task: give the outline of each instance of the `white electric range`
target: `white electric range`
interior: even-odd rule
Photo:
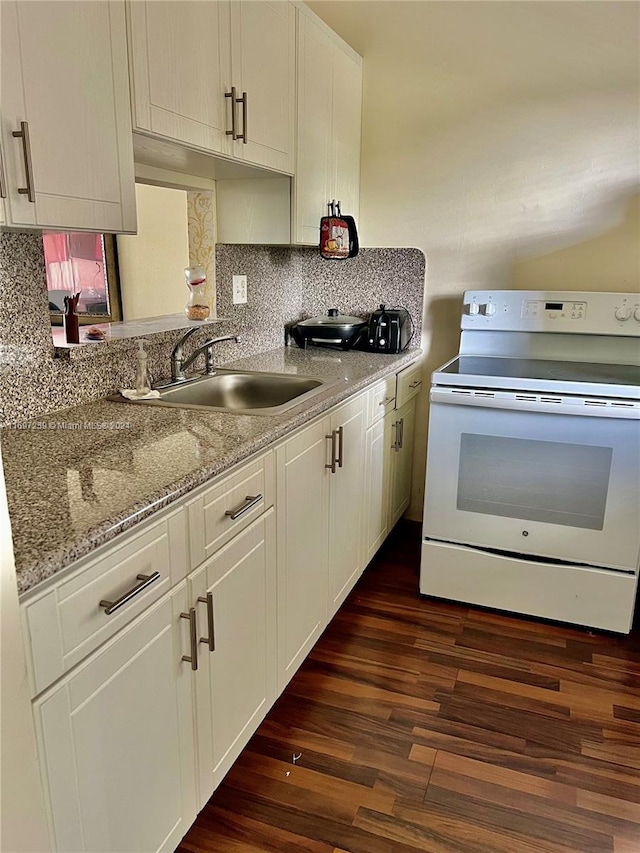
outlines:
[[[636,593],[640,547],[640,294],[618,293],[502,291],[468,291],[464,297],[460,354],[435,371],[432,378],[420,586],[424,594],[625,633],[630,630]]]

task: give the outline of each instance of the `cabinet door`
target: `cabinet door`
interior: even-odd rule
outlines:
[[[329,428],[328,419],[323,419],[286,441],[277,451],[277,488],[276,497],[277,519],[278,659],[278,687],[281,692],[305,658],[327,623],[328,493],[329,483],[325,466],[329,460],[327,435]]]
[[[329,565],[329,610],[331,617],[344,600],[362,571],[363,566],[362,543],[365,458],[364,397],[360,396],[339,407],[331,416],[331,429],[338,432],[336,444],[338,461],[335,473],[326,472],[330,480]]]
[[[319,218],[327,213],[327,203],[333,199],[340,201],[342,211],[357,218],[359,209],[360,152],[362,89],[362,59],[308,9],[298,8],[298,42],[297,65],[298,84],[297,105],[297,156],[294,186],[294,221],[292,238],[294,243],[319,245]]]
[[[7,218],[10,224],[64,229],[123,232],[136,230],[133,154],[129,105],[124,4],[115,0],[107,3],[67,2],[5,2],[1,6],[2,134],[8,195]],[[28,142],[12,135],[24,128],[26,123]],[[29,186],[32,193],[19,192]]]
[[[364,560],[365,566],[371,560],[384,540],[388,531],[389,505],[389,465],[391,458],[386,446],[386,421],[383,419],[367,430],[366,439],[365,485],[364,496]]]
[[[390,524],[390,528],[395,524],[409,505],[411,494],[413,451],[413,442],[415,418],[415,400],[413,399],[390,416],[390,426],[387,430],[387,452],[391,454]],[[398,450],[391,449],[399,443]]]
[[[61,853],[72,851],[108,851],[112,853],[138,853],[142,851],[173,851],[195,818],[195,770],[190,667],[181,657],[189,654],[187,622],[179,617],[186,608],[186,582],[182,583],[47,693],[33,703],[41,751],[44,785],[49,800],[55,849]]]
[[[275,530],[273,510],[269,510],[205,563],[190,579],[190,597],[198,612],[199,639],[198,669],[195,674],[199,785],[199,806],[203,807],[268,711],[276,697],[276,627]]]
[[[231,152],[231,138],[225,131],[231,128],[231,101],[224,95],[231,89],[230,44],[230,4],[224,0],[212,3],[195,0],[168,0],[164,2],[136,0],[128,5],[134,128],[156,134],[210,151],[227,154]]]
[[[329,173],[331,134],[332,91],[330,83],[334,45],[324,29],[311,15],[298,11],[298,44],[297,67],[298,83],[297,148],[296,171],[294,182],[294,242],[317,245],[319,241],[320,218],[327,213],[327,205],[330,199]]]
[[[332,197],[340,201],[342,212],[358,218],[359,212],[360,160],[361,136],[362,88],[362,72],[361,59],[350,51],[335,48],[333,62],[333,82],[332,158],[330,166],[330,177],[332,189]]]
[[[232,80],[239,98],[247,92],[246,123],[241,105],[237,104],[238,131],[246,136],[246,141],[235,141],[233,150],[234,156],[247,162],[272,168],[282,172],[293,173],[294,165],[295,67],[295,9],[292,4],[278,0],[253,0],[249,2],[235,0],[231,10],[232,32]]]

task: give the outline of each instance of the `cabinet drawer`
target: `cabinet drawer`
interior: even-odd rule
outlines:
[[[266,510],[274,504],[274,482],[273,455],[271,452],[242,467],[238,471],[213,485],[188,504],[190,543],[190,564],[192,569],[198,566]]]
[[[39,693],[113,635],[171,588],[173,580],[186,572],[185,524],[182,510],[134,535],[124,537],[125,541],[98,558],[94,559],[44,594],[23,604],[24,621],[31,658],[34,694]]]
[[[374,385],[368,392],[367,409],[367,426],[371,426],[379,420],[383,418],[387,412],[393,409],[396,396],[396,375],[392,374]]]
[[[397,383],[396,408],[399,409],[408,401],[418,394],[421,389],[422,383],[422,364],[419,362],[406,368],[397,374]]]

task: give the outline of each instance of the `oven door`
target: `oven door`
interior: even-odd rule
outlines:
[[[626,403],[595,405],[559,397],[522,395],[488,391],[433,388],[431,396],[424,522],[424,538],[627,571],[637,570],[640,545],[640,408]]]

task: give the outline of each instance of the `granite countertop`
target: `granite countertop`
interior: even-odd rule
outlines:
[[[130,404],[100,400],[4,428],[0,433],[19,594],[23,594],[139,522],[278,439],[369,384],[415,361],[422,352],[417,348],[395,355],[313,349],[281,348],[224,364],[225,368],[301,374],[334,380],[325,391],[278,416],[254,416]]]

